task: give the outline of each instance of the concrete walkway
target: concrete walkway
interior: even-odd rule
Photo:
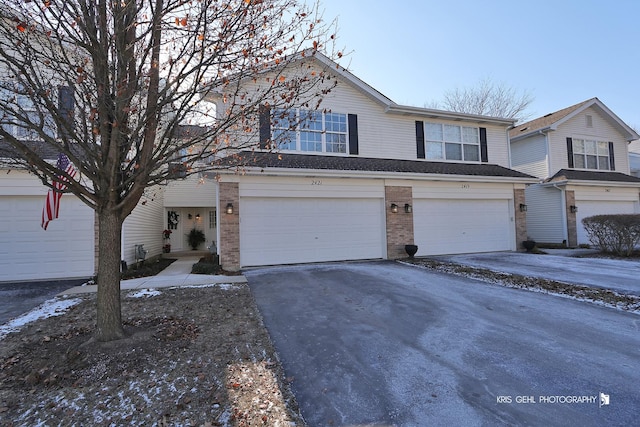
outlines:
[[[198,262],[199,257],[184,257],[178,259],[161,272],[154,276],[131,279],[121,281],[121,289],[125,290],[155,288],[178,287],[183,286],[228,283],[246,283],[247,281],[245,277],[241,275],[236,276],[216,275],[191,274],[192,265]],[[97,285],[86,285],[72,288],[60,293],[59,295],[68,295],[97,292]]]

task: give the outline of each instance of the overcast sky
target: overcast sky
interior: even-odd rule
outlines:
[[[640,0],[438,0],[320,0],[326,21],[338,17],[339,44],[352,53],[341,63],[357,76],[397,103],[421,107],[441,99],[444,91],[458,87],[475,86],[480,79],[488,77],[497,82],[530,92],[535,98],[531,111],[535,118],[596,96],[629,125],[640,128]]]

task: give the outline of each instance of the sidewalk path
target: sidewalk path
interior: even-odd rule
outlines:
[[[237,276],[190,274],[192,265],[198,262],[199,257],[187,257],[178,259],[165,269],[156,275],[152,276],[125,280],[121,281],[121,290],[152,288],[175,287],[193,285],[200,285],[226,283],[246,283],[247,281],[245,277],[241,275]],[[59,295],[68,295],[97,292],[97,285],[87,285],[72,288],[60,293]]]

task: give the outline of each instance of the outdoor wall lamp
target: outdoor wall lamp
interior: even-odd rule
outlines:
[[[393,213],[397,213],[398,211],[398,205],[394,203],[392,203],[390,207],[391,212]]]
[[[525,204],[521,203],[519,206],[520,212],[527,212],[528,206]]]
[[[411,213],[412,211],[412,205],[411,205],[407,203],[407,204],[404,205],[404,209],[405,213]]]
[[[570,208],[570,212],[573,213],[577,213],[578,211],[578,207],[574,205],[571,205]]]
[[[188,213],[188,219],[192,219],[192,214],[190,213]]]
[[[229,214],[233,214],[234,210],[233,208],[233,204],[232,203],[228,203],[226,206],[226,213]]]
[[[196,220],[200,220],[201,217],[200,214],[196,214],[195,217]]]

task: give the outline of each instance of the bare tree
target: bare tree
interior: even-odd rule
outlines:
[[[484,78],[472,87],[454,89],[446,91],[442,103],[429,104],[434,107],[456,112],[498,117],[515,119],[519,122],[528,119],[531,115],[527,110],[535,98],[527,91],[520,91],[503,83],[497,83],[489,78]]]
[[[176,175],[171,165],[178,163],[181,177],[204,170],[216,170],[222,157],[258,146],[256,118],[263,104],[284,108],[316,101],[330,89],[325,71],[301,66],[301,58],[321,50],[333,60],[331,25],[324,24],[315,7],[310,8],[293,0],[126,0],[122,1],[80,0],[27,2],[8,0],[0,8],[0,66],[4,76],[0,83],[0,156],[31,171],[49,188],[61,180],[68,180],[66,189],[96,211],[99,226],[98,239],[99,254],[96,340],[105,341],[123,338],[120,302],[121,225],[140,200],[146,187],[165,184]],[[64,153],[76,167],[81,178],[76,179],[55,167],[45,153]],[[184,125],[197,125],[198,132],[184,133]],[[206,102],[215,96],[219,104]]]

